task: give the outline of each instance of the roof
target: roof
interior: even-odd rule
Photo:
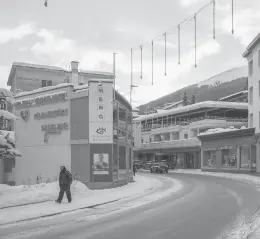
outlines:
[[[26,91],[19,93],[15,95],[15,98],[17,98],[21,97],[35,94],[48,91],[51,90],[52,90],[68,87],[74,87],[74,85],[70,83],[63,83],[53,86],[49,86],[40,88],[30,91]]]
[[[241,95],[248,94],[248,90],[243,90],[245,91],[241,91],[227,96],[221,98],[218,100],[222,101],[229,98],[233,98],[232,97]]]
[[[182,100],[178,102],[174,102],[164,107],[163,110],[167,110],[167,109],[179,104],[183,102],[183,100]]]
[[[10,86],[12,85],[13,76],[17,67],[28,68],[38,69],[45,70],[53,71],[66,72],[72,72],[63,68],[54,66],[41,65],[35,64],[18,62],[14,62],[12,65],[10,73],[8,79],[7,85]],[[82,74],[90,75],[94,75],[103,76],[107,78],[113,78],[113,73],[108,72],[94,71],[79,71],[79,75]]]
[[[248,110],[248,103],[235,102],[215,101],[203,101],[205,102],[201,102],[190,105],[172,109],[168,110],[160,111],[162,112],[147,115],[143,115],[135,119],[135,121],[139,121],[147,119],[151,119],[159,116],[160,117],[170,115],[178,114],[183,113],[187,113],[187,112],[196,110],[204,108],[212,108],[212,109],[216,108],[231,109],[244,110]]]
[[[255,128],[251,128],[231,129],[227,128],[227,129],[218,130],[209,132],[205,132],[200,134],[197,136],[201,141],[211,139],[227,138],[238,137],[250,136],[254,136],[255,130]]]
[[[260,41],[260,32],[251,42],[246,49],[246,51],[241,55],[245,58],[247,58],[250,53],[251,53],[253,49]]]

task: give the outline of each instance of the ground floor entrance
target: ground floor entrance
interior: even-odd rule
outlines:
[[[190,150],[187,149],[187,151],[181,152],[165,152],[162,150],[158,152],[157,151],[153,152],[142,152],[134,151],[134,157],[136,161],[140,161],[141,162],[148,167],[154,163],[160,163],[167,164],[169,168],[186,169],[199,169],[201,168],[200,155],[200,149],[192,150],[194,151]]]

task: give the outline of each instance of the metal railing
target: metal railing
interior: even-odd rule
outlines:
[[[243,118],[227,117],[209,116],[204,116],[206,117],[201,117],[192,119],[188,119],[184,121],[177,121],[179,120],[172,122],[164,122],[162,121],[158,123],[154,124],[147,124],[145,128],[142,127],[141,130],[142,132],[154,130],[155,129],[164,128],[176,126],[182,126],[189,125],[195,122],[206,120],[223,120],[229,122],[241,122],[241,123],[245,122],[246,123],[248,121],[247,118]]]

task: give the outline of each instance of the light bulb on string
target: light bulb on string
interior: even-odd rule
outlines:
[[[197,14],[195,14],[194,17],[194,37],[195,49],[194,47],[195,51],[195,69],[197,66]]]
[[[142,60],[143,56],[143,52],[141,51],[143,51],[143,47],[141,46],[140,46],[141,60],[141,76],[140,77],[142,80],[143,76],[143,64],[142,66],[143,62],[143,58]]]
[[[164,36],[164,40],[165,42],[164,41],[165,45],[165,77],[167,74],[167,35],[165,32]]]
[[[181,48],[180,43],[180,25],[178,25],[178,63],[180,66],[180,46]]]
[[[153,73],[154,68],[153,70],[154,66],[154,42],[152,41],[151,45],[152,43],[152,86],[154,82],[154,77],[153,79],[154,75],[154,71]]]
[[[233,35],[234,33],[234,0],[230,0],[233,2],[231,2],[232,14],[232,31],[231,31]]]
[[[216,4],[215,0],[213,0],[212,4],[213,2],[213,39],[215,39],[216,38],[215,27],[216,11]]]

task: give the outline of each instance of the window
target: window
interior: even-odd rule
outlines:
[[[253,127],[253,114],[250,114],[249,119],[249,127]]]
[[[260,97],[260,81],[258,81],[258,89],[259,99]]]
[[[252,59],[249,63],[249,70],[248,68],[249,72],[249,76],[252,76],[253,74],[253,61]]]
[[[258,50],[258,67],[260,67],[260,50]]]
[[[216,150],[207,150],[209,151],[204,151],[203,154],[203,166],[210,167],[216,167]]]
[[[249,104],[253,104],[253,87],[254,86],[250,87],[249,92]]]
[[[240,158],[241,162],[240,164],[240,168],[250,168],[250,163],[251,165],[250,158],[250,146],[241,146],[240,153]]]
[[[52,81],[44,80],[42,80],[42,87],[52,86]]]
[[[225,168],[233,168],[237,167],[237,150],[235,149],[223,149],[222,152],[222,167]]]
[[[256,145],[252,145],[251,148],[251,153],[252,167],[253,168],[255,169],[256,167]]]
[[[185,133],[184,135],[184,139],[188,139],[188,133]]]

